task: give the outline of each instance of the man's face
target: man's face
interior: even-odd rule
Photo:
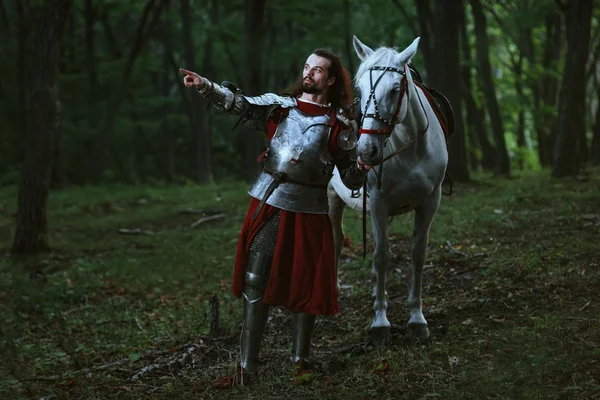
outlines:
[[[309,58],[306,61],[303,73],[303,92],[310,94],[320,93],[326,91],[329,86],[333,85],[335,81],[335,77],[329,78],[328,72],[330,65],[330,61],[327,59],[314,54],[311,54]]]

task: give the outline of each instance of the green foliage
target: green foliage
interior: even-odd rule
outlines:
[[[143,182],[164,178],[164,164],[172,158],[175,177],[193,178],[194,142],[182,92],[189,102],[190,91],[181,91],[181,77],[176,68],[184,67],[179,2],[173,2],[163,12],[136,61],[131,80],[115,126],[107,168],[115,172],[107,175],[108,180],[127,181],[133,176]],[[119,85],[127,55],[132,46],[145,2],[94,1],[94,64],[98,85],[90,94],[90,68],[87,61],[85,2],[75,2],[62,44],[60,62],[60,94],[63,110],[60,149],[61,165],[69,182],[86,183],[95,141],[115,87]],[[563,61],[543,67],[544,46],[547,40],[545,20],[548,15],[558,12],[557,3],[551,0],[535,1],[514,1],[482,2],[487,19],[491,61],[508,143],[514,135],[518,112],[524,109],[527,121],[543,121],[557,115],[555,105],[535,104],[534,89],[542,90],[546,78],[562,78]],[[300,73],[303,60],[316,46],[328,48],[341,55],[345,65],[358,65],[358,59],[345,37],[344,3],[319,0],[311,2],[294,2],[275,0],[267,2],[262,88],[267,92],[279,92]],[[244,2],[240,0],[218,2],[218,19],[214,20],[211,2],[191,1],[193,38],[198,72],[217,82],[231,80],[244,90]],[[21,110],[19,78],[19,18],[15,2],[3,2],[1,7],[6,11],[5,40],[0,41],[0,51],[7,56],[0,58],[0,75],[11,78],[0,82],[0,117],[4,134],[0,144],[0,185],[13,183],[23,157],[23,123],[27,118]],[[350,1],[349,32],[374,47],[381,45],[403,48],[421,33],[414,1],[399,0],[411,21],[406,19],[394,3],[387,0],[375,0],[367,2]],[[214,164],[218,180],[238,174],[239,132],[230,131],[236,119],[210,111],[210,124],[212,130]],[[525,130],[530,154],[516,154],[515,164],[520,165],[520,160],[534,157],[537,145],[536,126],[528,122]],[[465,1],[469,47],[475,46],[470,9]],[[531,34],[533,62],[527,61],[524,36]],[[419,67],[427,80],[422,51],[418,51],[413,63]],[[592,49],[596,46],[599,18],[592,18]],[[475,79],[475,100],[485,110],[483,96]],[[25,45],[26,63],[30,61],[32,44],[28,36]],[[207,43],[212,45],[212,66],[205,63]],[[521,76],[515,74],[513,62],[523,57]],[[138,127],[142,129],[152,147],[143,143]],[[520,80],[524,96],[517,96],[515,87]],[[27,3],[23,3],[26,24],[30,9]],[[118,159],[125,166],[127,174],[119,170]],[[471,75],[478,77],[474,59]],[[600,15],[600,7],[596,6],[593,13]]]

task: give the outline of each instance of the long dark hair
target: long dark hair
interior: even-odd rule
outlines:
[[[342,109],[347,119],[354,119],[355,114],[354,109],[352,85],[350,74],[343,66],[339,57],[329,50],[318,48],[311,53],[327,59],[331,62],[328,71],[328,78],[335,77],[335,82],[328,90],[327,99],[335,109]],[[293,97],[299,97],[303,92],[303,79],[302,74],[298,79],[291,84],[283,93]]]

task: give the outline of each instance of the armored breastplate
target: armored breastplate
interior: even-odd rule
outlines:
[[[333,160],[328,151],[330,128],[329,123],[331,115],[312,115],[306,114],[294,107],[289,109],[289,114],[279,124],[269,146],[269,150],[264,159],[264,169],[257,181],[250,191],[250,195],[268,204],[290,211],[310,213],[326,214],[328,210],[327,191],[327,185],[332,176],[333,166]]]

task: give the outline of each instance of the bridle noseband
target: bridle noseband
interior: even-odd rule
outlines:
[[[408,93],[407,89],[406,70],[406,64],[403,70],[392,67],[385,67],[375,66],[369,69],[370,87],[369,97],[368,97],[364,113],[360,112],[360,126],[362,127],[363,123],[366,118],[372,118],[382,122],[389,127],[386,129],[366,129],[360,128],[359,134],[378,134],[391,135],[392,132],[397,124],[399,123],[398,118],[402,103],[403,98],[405,93]],[[403,77],[401,80],[401,90],[396,110],[392,118],[389,120],[380,115],[377,101],[375,95],[375,89],[387,71],[398,73]],[[383,72],[373,84],[373,71],[383,71]],[[375,112],[373,113],[368,113],[371,100],[373,101]]]

